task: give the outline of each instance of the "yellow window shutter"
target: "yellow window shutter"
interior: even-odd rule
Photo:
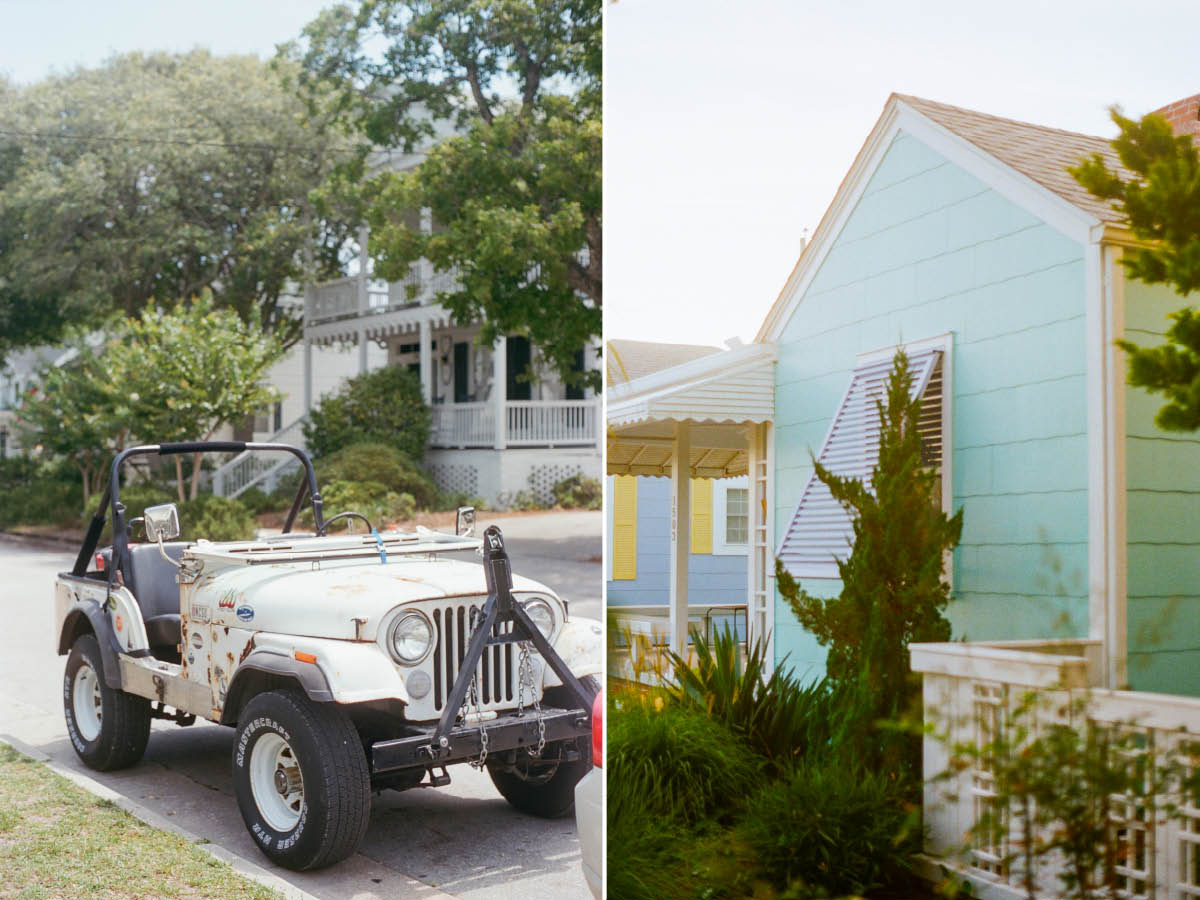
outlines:
[[[690,552],[694,554],[713,554],[713,479],[691,479],[691,507]]]
[[[613,580],[635,580],[637,576],[637,476],[614,476],[612,521],[613,521],[612,572]]]

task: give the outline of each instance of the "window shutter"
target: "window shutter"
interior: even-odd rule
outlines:
[[[690,552],[694,554],[713,554],[713,479],[691,479],[691,509]]]
[[[892,362],[891,356],[862,364],[854,370],[849,387],[836,412],[817,460],[837,475],[868,481],[878,460],[880,424],[876,401],[884,399]],[[794,577],[838,578],[836,560],[844,560],[848,555],[853,535],[851,518],[813,472],[805,488],[776,554]],[[913,396],[923,397],[942,355],[939,348],[910,353],[909,360],[913,378]],[[940,370],[937,382],[937,433],[936,450],[940,464],[941,445]],[[924,436],[926,427],[927,402],[922,409],[921,429]],[[932,430],[934,423],[931,418],[927,426]]]
[[[636,570],[637,556],[637,476],[615,476],[613,490],[613,521],[612,572],[613,580],[635,580],[637,576]]]

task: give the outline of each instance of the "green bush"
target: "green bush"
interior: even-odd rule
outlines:
[[[15,525],[52,525],[69,527],[78,523],[79,510],[83,507],[81,484],[77,481],[67,482],[51,480],[37,480],[0,490],[0,527],[9,527]]]
[[[702,712],[730,727],[779,772],[789,768],[793,761],[815,754],[851,760],[854,754],[844,741],[844,724],[849,714],[845,694],[826,680],[808,684],[801,683],[781,661],[769,677],[765,676],[767,645],[759,640],[747,648],[745,661],[736,637],[729,630],[718,631],[711,642],[693,632],[693,662],[671,654],[674,681],[665,689],[671,703]]]
[[[324,398],[312,410],[304,431],[310,453],[319,459],[356,443],[377,442],[396,448],[413,460],[423,460],[432,415],[425,403],[419,376],[399,366],[388,366],[350,379],[338,393]],[[355,479],[367,478],[366,473],[355,473]]]
[[[502,510],[521,511],[532,511],[547,508],[536,497],[532,492],[522,490],[513,492],[500,492],[497,496],[497,507]]]
[[[411,494],[392,491],[382,484],[374,481],[335,481],[327,483],[322,489],[324,519],[328,519],[342,512],[356,512],[365,516],[376,529],[382,530],[390,523],[411,518],[416,510],[416,504]],[[310,527],[314,524],[310,505],[301,516],[301,521]],[[338,531],[351,527],[351,523],[346,520],[340,520],[329,530]],[[353,527],[362,531],[365,527],[361,520],[354,520]]]
[[[251,487],[239,494],[236,498],[252,515],[257,516],[267,512],[279,511],[286,508],[294,495],[294,491],[286,500],[281,500],[276,493],[268,494],[256,487]]]
[[[182,532],[180,540],[192,541],[203,538],[213,541],[251,540],[257,535],[257,523],[249,509],[236,498],[221,497],[211,494],[201,494],[194,500],[185,501],[179,508],[180,521]]]
[[[454,493],[439,492],[433,508],[440,511],[455,510],[460,507],[473,507],[477,510],[488,510],[487,501],[480,497],[472,496],[464,491],[452,492]]]
[[[906,802],[906,788],[884,774],[841,765],[838,761],[814,758],[797,767],[788,779],[767,783],[751,799],[734,833],[735,842],[742,841],[752,850],[762,875],[769,881],[800,896],[824,897],[862,894],[878,888],[902,888],[911,877],[911,857],[921,850],[922,838],[917,807]]]
[[[388,491],[398,494],[410,494],[419,509],[430,509],[437,505],[438,491],[431,478],[401,450],[388,444],[377,442],[360,442],[343,448],[319,459],[315,465],[323,498],[328,495],[328,482],[372,482],[381,484]]]
[[[614,796],[631,807],[639,806],[651,814],[686,826],[714,816],[730,815],[761,780],[762,762],[729,728],[698,711],[664,704],[660,710],[653,704],[629,696],[622,707],[612,709],[608,725],[607,779],[610,805]]]
[[[601,509],[603,497],[603,488],[599,479],[591,478],[581,472],[555,484],[552,489],[556,504],[564,508],[581,508],[591,510]]]

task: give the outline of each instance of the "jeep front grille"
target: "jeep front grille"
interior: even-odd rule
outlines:
[[[452,689],[464,658],[469,640],[472,615],[481,616],[481,607],[473,604],[456,604],[434,608],[432,614],[436,635],[436,641],[432,656],[434,709],[441,710]],[[480,709],[506,707],[514,700],[514,646],[510,644],[486,646],[476,671]],[[494,626],[493,634],[508,633],[512,628],[512,622]]]

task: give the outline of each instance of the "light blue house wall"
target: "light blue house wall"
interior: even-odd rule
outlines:
[[[667,605],[669,601],[671,482],[670,478],[638,477],[637,482],[638,493],[637,512],[637,576],[635,580],[607,580],[607,606],[612,607],[643,605]],[[689,604],[745,604],[747,584],[747,555],[689,554]]]
[[[1200,443],[1188,435],[1160,430],[1152,420],[1164,400],[1139,388],[1126,387],[1126,478],[1128,676],[1135,689],[1200,695]],[[1157,345],[1169,324],[1167,314],[1188,303],[1168,288],[1127,281],[1125,287],[1125,321],[1127,338],[1139,345]]]
[[[952,332],[952,419],[947,451],[952,454],[954,506],[964,508],[964,532],[952,566],[955,601],[948,612],[955,638],[986,639],[1088,635],[1088,528],[1084,249],[905,132],[898,133],[780,337],[776,373],[775,472],[776,542],[781,538],[812,470],[810,452],[818,453],[860,353]],[[799,626],[787,605],[776,596],[775,655],[801,671],[823,672],[824,650]],[[803,587],[816,595],[832,596],[841,588],[839,582],[807,579]]]

